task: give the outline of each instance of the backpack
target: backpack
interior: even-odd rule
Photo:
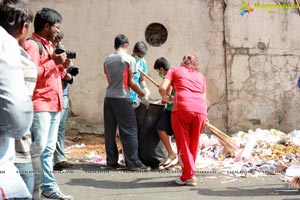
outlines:
[[[42,42],[38,39],[37,38],[29,37],[31,38],[27,38],[27,40],[32,40],[36,42],[39,48],[39,52],[40,56],[41,56],[43,52],[43,49],[44,47],[48,55],[49,61],[51,58],[50,53],[49,52]]]
[[[36,38],[30,37],[31,38],[27,38],[27,40],[32,40],[36,42],[39,48],[39,54],[42,55],[43,51],[43,45],[41,41]]]

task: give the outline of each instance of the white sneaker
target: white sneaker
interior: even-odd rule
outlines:
[[[41,199],[46,200],[46,199],[48,200],[52,199],[50,200],[73,200],[73,197],[70,195],[65,195],[61,192],[60,191],[54,192],[47,192],[43,191],[41,195]]]
[[[178,163],[178,156],[174,156],[176,157],[168,157],[164,163],[163,166],[165,168],[167,168],[174,165]]]
[[[197,185],[196,180],[196,179],[194,176],[193,178],[183,181],[179,178],[174,181],[179,185],[184,186],[196,186]]]

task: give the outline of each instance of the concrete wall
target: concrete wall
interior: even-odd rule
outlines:
[[[163,56],[169,60],[172,66],[178,65],[185,53],[190,52],[196,53],[199,57],[201,70],[207,79],[209,114],[209,118],[212,124],[224,131],[231,133],[240,130],[253,129],[257,127],[264,128],[278,128],[284,131],[299,129],[297,114],[300,108],[298,99],[299,93],[296,87],[300,54],[300,40],[299,34],[300,16],[296,13],[270,13],[266,10],[258,9],[241,17],[240,12],[242,0],[235,1],[213,0],[112,0],[29,0],[35,12],[43,7],[50,7],[59,11],[63,16],[62,30],[65,35],[64,43],[68,50],[76,50],[78,57],[73,63],[80,67],[80,73],[71,89],[71,96],[72,112],[77,117],[70,117],[69,128],[77,129],[81,132],[102,132],[103,114],[102,110],[105,90],[107,85],[102,66],[105,57],[113,51],[113,40],[116,34],[123,33],[128,36],[130,43],[130,52],[136,41],[145,40],[144,33],[146,28],[150,23],[158,22],[164,25],[168,31],[168,38],[165,44],[159,47],[149,46],[149,51],[146,56],[151,76],[159,82],[159,77],[153,69],[153,64],[156,58]],[[151,98],[159,99],[157,88],[148,81],[148,85],[151,92]],[[273,4],[280,1],[266,1],[262,2]],[[251,1],[249,5],[253,7],[256,2]]]
[[[164,25],[168,31],[168,39],[161,47],[153,47],[149,45],[149,50],[146,56],[151,76],[160,83],[158,75],[152,68],[156,58],[163,56],[169,60],[173,67],[179,64],[184,54],[190,52],[196,53],[199,57],[201,65],[201,69],[208,79],[208,87],[209,91],[208,96],[211,107],[211,116],[215,118],[223,126],[223,121],[225,108],[223,103],[224,99],[225,80],[224,61],[222,7],[223,3],[221,2],[194,0],[185,1],[177,0],[128,0],[124,1],[116,0],[103,0],[99,1],[95,0],[54,0],[50,1],[42,0],[30,0],[32,7],[35,12],[43,7],[50,7],[59,11],[63,16],[62,30],[65,35],[64,43],[67,49],[75,50],[78,56],[74,63],[80,67],[80,73],[71,89],[71,95],[72,113],[78,115],[75,119],[81,123],[72,122],[73,126],[88,124],[91,130],[102,131],[97,125],[102,123],[103,119],[103,114],[102,109],[105,90],[107,85],[102,66],[105,57],[113,51],[113,41],[115,36],[121,32],[128,36],[130,43],[130,53],[135,42],[142,40],[145,41],[144,33],[146,28],[150,23],[158,22]],[[151,90],[151,97],[155,99],[159,98],[158,90],[154,85],[148,82],[149,89]]]
[[[230,132],[247,129],[264,128],[277,128],[284,131],[290,131],[295,129],[299,129],[299,114],[300,110],[299,95],[299,90],[296,86],[297,78],[299,76],[300,52],[300,39],[299,35],[300,25],[300,17],[296,9],[267,9],[255,8],[255,3],[268,4],[272,5],[282,3],[294,4],[293,0],[285,1],[273,1],[269,0],[261,1],[249,1],[249,5],[255,10],[241,17],[239,12],[241,8],[241,2],[228,0],[226,3],[226,10],[224,15],[225,27],[226,53],[226,60],[228,91],[228,128]]]

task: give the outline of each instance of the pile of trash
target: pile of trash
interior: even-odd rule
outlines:
[[[222,173],[234,178],[239,177],[255,177],[279,174],[282,178],[282,180],[289,184],[292,187],[300,189],[300,130],[295,130],[287,134],[275,129],[268,130],[256,129],[255,131],[249,130],[248,132],[240,131],[232,135],[231,138],[235,143],[238,148],[235,152],[235,156],[231,157],[225,150],[215,135],[203,133],[200,137],[199,154],[196,165],[198,171],[210,173]],[[105,166],[106,164],[106,156],[94,151],[88,153],[88,150],[86,155],[80,159],[84,162],[97,164]],[[65,150],[84,149],[87,147],[84,143],[76,144],[70,142],[70,144]],[[180,165],[176,165],[166,170],[180,170]],[[175,141],[173,139],[172,146],[175,151],[176,151]],[[124,160],[122,155],[120,152],[119,160]]]
[[[276,174],[283,174],[283,180],[293,186],[299,188],[300,182],[300,131],[295,130],[287,134],[275,129],[268,130],[256,129],[255,131],[251,130],[247,132],[240,131],[232,135],[232,139],[236,142],[238,149],[235,153],[235,157],[233,158],[224,153],[224,147],[221,146],[218,140],[214,135],[210,135],[203,133],[200,138],[200,149],[197,164],[197,169],[207,169],[237,176],[262,176]]]

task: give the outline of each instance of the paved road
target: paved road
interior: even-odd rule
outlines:
[[[67,194],[72,194],[75,200],[140,200],[184,200],[197,199],[213,200],[228,199],[232,200],[236,199],[241,200],[247,199],[270,200],[300,200],[300,192],[286,188],[287,184],[282,182],[279,175],[251,178],[237,178],[219,173],[197,173],[197,181],[198,185],[196,187],[178,186],[173,182],[181,173],[177,171],[171,172],[166,171],[160,172],[156,171],[140,173],[125,171],[109,171],[101,169],[98,165],[82,164],[78,164],[71,170],[55,174],[56,178],[61,190]]]

